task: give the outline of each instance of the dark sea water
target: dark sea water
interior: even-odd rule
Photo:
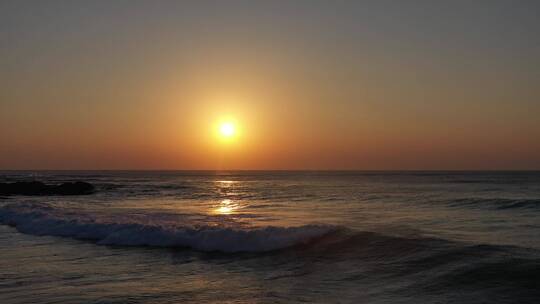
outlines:
[[[77,180],[87,181],[96,185],[98,193],[86,196],[0,197],[0,303],[361,303],[540,303],[540,172],[137,172],[0,172],[0,181],[36,180],[54,183]]]

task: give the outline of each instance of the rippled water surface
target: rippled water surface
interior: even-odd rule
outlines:
[[[540,172],[115,172],[0,172],[0,181],[37,180],[52,183],[77,180],[90,182],[97,187],[97,193],[86,196],[27,197],[23,196],[0,197],[0,303],[293,303],[304,302],[329,303],[540,303]]]

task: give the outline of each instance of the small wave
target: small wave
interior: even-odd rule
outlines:
[[[462,259],[461,263],[445,264],[437,268],[437,276],[431,276],[427,279],[419,278],[414,285],[426,291],[434,293],[441,293],[445,291],[449,291],[453,292],[458,291],[465,294],[471,291],[477,293],[483,291],[489,290],[489,293],[482,292],[485,301],[489,303],[500,302],[501,297],[509,300],[502,303],[537,303],[540,296],[540,290],[537,285],[540,279],[540,263],[538,258],[524,257],[515,257],[513,255],[494,255],[479,257],[472,259]]]
[[[496,259],[492,261],[486,261],[469,265],[463,269],[447,276],[446,279],[456,284],[461,284],[465,285],[479,282],[485,285],[499,285],[511,282],[512,284],[532,287],[540,281],[540,263],[538,259],[531,259],[510,257],[506,259]]]
[[[12,204],[0,208],[0,223],[15,227],[19,232],[35,235],[44,235],[66,237],[94,241],[99,244],[108,245],[134,246],[183,247],[203,251],[240,252],[261,252],[277,250],[301,244],[331,232],[337,228],[332,226],[314,225],[309,225],[294,227],[278,227],[270,226],[259,228],[252,228],[230,225],[222,225],[218,226],[207,223],[190,223],[187,219],[176,215],[174,222],[169,218],[161,216],[145,216],[144,220],[134,216],[102,216],[95,214],[83,213],[61,210],[46,205],[30,204]]]
[[[469,207],[488,208],[497,210],[514,209],[540,209],[540,199],[516,199],[494,198],[493,199],[487,198],[464,198],[453,200],[449,205],[452,207]]]
[[[444,293],[470,289],[476,291],[490,289],[495,294],[506,294],[510,288],[519,295],[520,303],[537,303],[529,300],[540,296],[538,285],[540,278],[540,252],[529,248],[505,245],[483,244],[473,244],[421,236],[391,236],[367,231],[337,231],[325,235],[307,244],[301,246],[305,257],[311,255],[314,259],[353,265],[362,269],[362,273],[354,272],[343,277],[343,281],[363,280],[370,276],[375,277],[399,278],[404,283],[403,295],[414,295],[420,290],[436,293]]]

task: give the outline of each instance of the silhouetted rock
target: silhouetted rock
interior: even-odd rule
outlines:
[[[0,195],[85,195],[94,193],[95,189],[93,185],[85,182],[68,182],[57,185],[47,185],[41,182],[34,181],[30,182],[0,183]]]

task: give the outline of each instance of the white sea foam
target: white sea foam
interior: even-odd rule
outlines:
[[[180,247],[186,247],[204,251],[239,252],[260,252],[280,249],[307,242],[332,231],[336,227],[320,225],[309,225],[294,227],[275,227],[271,226],[254,228],[238,225],[209,223],[203,220],[202,224],[190,222],[187,216],[177,215],[172,218],[162,214],[141,216],[121,214],[108,215],[78,212],[63,210],[48,206],[35,204],[12,204],[0,208],[0,223],[14,226],[19,232],[36,235],[47,235],[92,240],[99,244],[133,246]]]

